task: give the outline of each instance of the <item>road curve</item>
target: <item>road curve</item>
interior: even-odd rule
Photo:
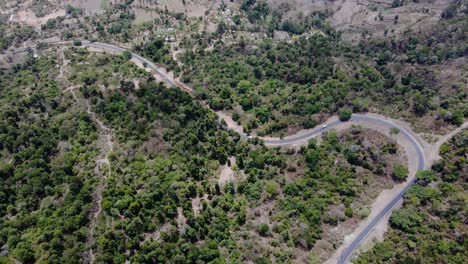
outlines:
[[[381,220],[384,216],[388,214],[403,197],[404,193],[413,185],[416,180],[415,176],[405,187],[402,191],[397,194],[378,214],[356,238],[351,242],[350,246],[343,251],[338,262],[340,264],[347,263],[358,246]],[[129,51],[134,59],[152,70],[164,80],[168,85],[181,87],[182,89],[187,90],[187,88],[173,80],[158,69],[154,63],[129,50],[111,44],[96,42],[84,42],[83,45],[118,53],[122,53],[125,51]],[[396,125],[388,121],[376,117],[364,115],[353,115],[350,120],[350,122],[357,121],[366,121],[382,125],[389,128],[393,127],[399,129],[400,133],[408,140],[416,151],[418,158],[418,170],[421,170],[425,168],[425,160],[424,153],[422,148],[408,131],[402,127]],[[325,131],[335,127],[343,122],[339,120],[335,120],[327,124],[327,127],[319,127],[302,135],[285,139],[267,139],[261,138],[266,146],[277,146],[293,144],[313,137]],[[241,138],[249,138],[249,136],[241,132]]]
[[[348,248],[343,251],[338,262],[339,264],[343,264],[348,262],[353,253],[360,244],[383,217],[388,214],[403,197],[406,191],[414,184],[417,179],[415,176],[404,188],[401,192],[396,195],[385,207],[367,226],[351,243]],[[422,149],[413,137],[403,128],[394,126],[394,125],[384,120],[377,119],[372,117],[364,116],[356,116],[351,118],[351,120],[365,120],[373,122],[380,124],[390,125],[399,129],[401,134],[412,144],[413,148],[417,151],[418,159],[418,171],[424,169],[426,165],[424,153]]]
[[[394,208],[403,197],[405,193],[416,181],[416,176],[391,200],[358,235],[342,253],[337,263],[341,264],[348,263],[351,256],[358,246],[384,217],[386,215]],[[411,143],[412,146],[416,151],[418,158],[418,163],[417,170],[421,170],[425,168],[425,156],[422,148],[407,130],[388,121],[375,117],[363,115],[353,115],[350,120],[350,122],[357,121],[367,121],[391,128],[398,128],[402,136]],[[317,135],[322,132],[337,126],[342,122],[338,119],[327,124],[326,128],[320,127],[299,136],[286,139],[274,139],[264,140],[265,145],[276,146],[286,145],[305,140]]]
[[[404,194],[416,181],[416,176],[410,181],[409,181],[402,191],[397,194],[359,234],[342,253],[338,261],[339,264],[347,263],[355,250],[359,245],[382,218],[389,213],[402,198]],[[191,93],[191,89],[173,80],[158,69],[154,63],[129,50],[110,44],[98,42],[83,41],[82,45],[116,53],[122,53],[128,50],[131,54],[133,59],[141,63],[143,67],[148,68],[161,77],[164,82],[171,86],[176,86]],[[404,128],[381,118],[365,115],[353,115],[349,122],[358,121],[365,121],[391,128],[393,127],[399,129],[400,133],[408,140],[416,151],[418,158],[418,164],[417,169],[421,170],[425,168],[425,158],[423,150],[414,137]],[[313,137],[320,133],[335,127],[343,122],[336,120],[328,123],[326,127],[318,127],[302,135],[290,137],[286,139],[259,138],[268,146],[278,146],[287,145],[300,142]],[[69,45],[71,42],[61,42],[54,45]],[[247,134],[240,133],[242,138],[250,138]]]

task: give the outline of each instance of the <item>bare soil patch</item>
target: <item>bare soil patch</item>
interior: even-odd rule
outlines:
[[[66,14],[64,9],[59,9],[45,16],[41,17],[37,17],[32,10],[31,10],[25,9],[27,10],[22,10],[17,12],[16,14],[12,15],[10,20],[16,22],[26,24],[32,26],[38,27],[44,24],[50,19],[54,19],[60,16],[65,16],[65,13]]]

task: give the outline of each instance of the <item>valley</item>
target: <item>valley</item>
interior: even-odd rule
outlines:
[[[0,263],[385,263],[389,262],[462,263],[468,253],[463,247],[466,230],[465,198],[467,89],[466,80],[466,4],[462,1],[304,1],[256,0],[228,1],[180,0],[94,1],[18,0],[0,4],[0,117]]]

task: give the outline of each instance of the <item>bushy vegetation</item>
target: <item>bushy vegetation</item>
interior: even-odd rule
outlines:
[[[466,56],[466,48],[467,44],[463,28],[466,28],[468,22],[461,15],[445,21],[441,21],[429,30],[418,32],[409,31],[398,38],[372,39],[363,41],[359,44],[361,51],[376,61],[376,68],[383,76],[387,76],[388,81],[393,84],[385,91],[386,101],[394,105],[406,97],[412,100],[412,104],[406,104],[409,110],[418,118],[432,115],[436,117],[433,127],[437,127],[441,122],[446,124],[461,125],[468,114],[466,100],[466,91],[464,91],[463,73],[451,72],[459,68],[450,64],[456,64],[462,57]],[[449,69],[452,74],[450,78],[443,79],[439,75],[441,69]]]
[[[91,213],[91,199],[97,177],[93,171],[97,150],[87,151],[86,165],[74,163],[73,171],[86,174],[79,190],[87,192],[85,207],[74,211],[66,218],[83,217],[78,226],[83,234],[76,240],[77,246],[70,250],[66,239],[54,240],[57,256],[69,257],[68,262],[74,262],[93,246],[98,262],[120,263],[127,259],[133,262],[148,262],[243,261],[272,258],[266,252],[270,251],[285,261],[291,260],[299,252],[309,250],[323,237],[322,224],[336,225],[345,220],[354,217],[361,208],[353,206],[353,202],[365,189],[370,177],[381,178],[375,175],[389,178],[393,164],[389,161],[396,152],[391,153],[385,149],[371,148],[363,142],[365,131],[357,127],[343,135],[332,131],[325,135],[323,143],[319,144],[313,140],[305,147],[298,151],[276,148],[266,148],[256,139],[246,141],[217,121],[217,116],[181,90],[168,88],[156,82],[144,71],[140,70],[121,56],[90,55],[84,48],[76,47],[64,53],[71,67],[64,76],[72,82],[79,103],[86,99],[97,118],[112,129],[115,140],[114,150],[108,154],[112,171],[104,183],[102,209],[94,232],[96,244],[86,244]],[[16,244],[9,244],[10,256],[32,262],[42,256],[51,262],[60,262],[60,258],[44,256],[38,246],[42,243],[48,248],[49,243],[18,236]],[[230,166],[236,175],[235,179],[223,184],[218,181],[220,166]],[[81,113],[86,123],[94,132],[84,141],[94,144],[98,134],[89,114]],[[329,214],[329,206],[344,205],[341,215]],[[55,222],[45,222],[37,232],[38,237],[53,226]],[[57,74],[55,67],[49,66],[41,71]],[[71,140],[83,140],[77,133]],[[266,244],[259,243],[261,237],[270,242]],[[255,248],[263,248],[261,256]],[[74,105],[69,102],[63,111]],[[57,89],[62,92],[61,84],[57,84]],[[63,208],[59,202],[56,211]],[[21,229],[23,234],[30,229]],[[388,146],[396,147],[391,141]],[[81,152],[89,149],[80,147]]]
[[[6,50],[10,47],[18,44],[31,38],[36,38],[37,34],[31,26],[17,25],[11,26],[4,24],[0,22],[0,51]]]
[[[152,60],[153,62],[165,65],[168,70],[175,70],[176,64],[171,55],[169,49],[169,47],[165,44],[163,39],[155,37],[149,41],[141,45],[135,45],[135,52],[143,56]]]
[[[372,86],[383,86],[382,77],[373,70],[364,66],[355,76],[360,79],[345,78],[344,72],[337,70],[333,57],[336,53],[335,42],[331,37],[317,35],[306,40],[305,37],[293,44],[282,42],[275,44],[267,42],[257,48],[242,45],[225,45],[219,42],[214,43],[214,50],[209,52],[199,49],[195,52],[186,52],[182,58],[182,81],[191,83],[199,98],[206,99],[211,108],[218,110],[231,110],[239,112],[240,117],[239,121],[246,131],[261,128],[258,132],[265,134],[270,134],[283,130],[288,127],[312,127],[321,119],[315,115],[336,112],[340,107],[350,104],[352,92],[369,94]],[[350,54],[349,59],[354,56]]]
[[[282,3],[283,8],[276,8],[269,6],[268,1],[242,0],[241,7],[242,15],[250,24],[242,23],[240,18],[233,18],[235,24],[231,29],[240,30],[247,27],[251,30],[266,32],[268,36],[272,37],[275,30],[280,30],[299,35],[307,32],[313,29],[317,30],[317,29],[321,30],[327,34],[334,35],[338,33],[333,28],[325,19],[333,13],[329,10],[319,11],[314,11],[307,15],[300,14],[292,18],[288,16],[284,17],[284,15],[290,7],[291,3],[286,2]]]
[[[442,159],[434,164],[431,171],[423,171],[418,174],[418,183],[411,188],[405,196],[403,208],[397,210],[391,215],[390,222],[391,228],[388,232],[384,241],[376,244],[370,251],[362,254],[354,263],[390,263],[401,261],[408,263],[416,263],[422,261],[426,263],[464,263],[468,256],[468,251],[466,247],[466,240],[467,232],[466,228],[467,214],[466,182],[468,173],[466,156],[468,143],[468,131],[465,130],[443,145],[440,150]]]
[[[401,181],[406,179],[408,175],[408,169],[404,166],[399,164],[395,166],[394,165],[392,176],[396,178],[396,179]]]
[[[191,27],[190,22],[192,22],[196,25],[199,21],[189,21],[183,13],[175,13],[169,11],[161,5],[155,5],[155,7],[150,9],[155,18],[151,21],[141,22],[137,22],[138,17],[135,13],[134,4],[132,8],[132,1],[121,1],[110,6],[101,12],[93,13],[86,12],[82,9],[69,5],[65,5],[66,16],[60,16],[49,20],[41,26],[42,33],[51,36],[58,36],[64,40],[83,39],[113,43],[126,43],[131,46],[138,45],[149,41],[144,36],[149,34],[160,35],[172,35],[176,31],[168,32],[168,28],[176,28]],[[147,8],[139,6],[143,9]]]
[[[86,113],[73,108],[69,97],[62,95],[62,85],[53,79],[56,75],[55,62],[51,57],[35,60],[29,60],[23,65],[15,67],[15,72],[5,73],[0,76],[0,245],[9,251],[10,256],[24,263],[46,262],[53,263],[80,263],[87,233],[88,215],[90,211],[93,187],[95,180],[93,175],[94,159],[97,153],[94,143],[97,137],[96,128]],[[4,256],[0,261],[7,261]]]
[[[297,250],[309,250],[322,236],[321,227],[324,221],[335,225],[346,219],[327,214],[329,204],[344,203],[348,208],[364,187],[364,178],[359,178],[354,164],[365,164],[366,168],[382,174],[381,166],[388,166],[384,163],[374,167],[374,161],[368,160],[355,145],[339,144],[347,142],[333,131],[326,135],[324,143],[319,145],[313,141],[297,154],[248,144],[232,132],[224,130],[214,114],[192,99],[189,95],[177,89],[168,89],[161,84],[141,82],[138,90],[118,90],[102,97],[98,95],[89,99],[95,102],[96,113],[115,129],[122,149],[113,155],[114,176],[109,179],[102,204],[107,220],[101,222],[97,243],[100,262],[115,262],[128,258],[125,252],[129,250],[136,253],[129,258],[137,262],[147,262],[156,260],[190,262],[197,260],[210,261],[245,261],[254,258],[254,251],[248,247],[249,243],[272,250],[286,260]],[[228,165],[228,157],[235,157],[236,163],[230,165],[246,178],[220,187],[214,169],[220,165]],[[251,209],[266,203],[273,203],[278,206],[271,211],[270,222],[261,222]],[[247,237],[243,234],[253,229],[259,236],[278,241],[271,246],[261,245],[255,235]],[[351,164],[345,160],[337,166],[334,159],[350,151]],[[299,177],[285,179],[286,170],[299,171]],[[200,207],[194,210],[194,204],[197,199],[201,202]],[[352,210],[346,209],[346,217],[353,217]],[[221,249],[229,249],[226,256]],[[356,127],[356,134],[363,133]]]
[[[194,88],[199,99],[206,100],[213,110],[228,110],[236,117],[235,121],[242,125],[247,132],[255,130],[261,135],[273,134],[293,128],[307,128],[316,124],[325,115],[334,114],[346,106],[355,112],[366,111],[381,112],[397,117],[405,117],[422,128],[437,129],[444,126],[461,124],[468,112],[462,78],[456,77],[443,81],[436,77],[442,68],[451,63],[456,64],[465,53],[466,43],[462,29],[466,26],[466,19],[456,17],[447,21],[441,21],[432,31],[414,34],[409,32],[398,39],[365,39],[357,46],[350,46],[340,40],[340,36],[335,34],[316,34],[306,37],[302,37],[293,42],[250,42],[243,38],[237,43],[227,43],[202,35],[194,35],[183,40],[181,45],[186,51],[181,57],[181,80]],[[420,120],[432,120],[430,126]]]
[[[342,121],[348,121],[350,120],[352,115],[352,111],[348,109],[344,109],[339,112],[339,119]]]

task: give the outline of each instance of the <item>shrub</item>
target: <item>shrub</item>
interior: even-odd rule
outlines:
[[[393,128],[390,128],[390,134],[395,134],[395,135],[399,133],[401,131],[397,128],[395,127],[391,127]]]
[[[74,40],[73,43],[74,46],[81,46],[82,44],[83,43],[79,40]]]
[[[267,236],[269,232],[269,226],[266,224],[262,223],[259,227],[259,230],[258,231],[261,236]]]
[[[420,225],[423,221],[424,220],[422,216],[420,215],[415,211],[411,209],[398,209],[400,210],[395,210],[395,212],[391,215],[390,219],[390,223],[393,227],[407,232],[411,230],[411,229]]]
[[[408,169],[404,166],[400,164],[398,164],[394,166],[392,175],[398,180],[403,180],[407,178],[408,174]]]
[[[352,208],[349,207],[345,209],[345,215],[350,218],[353,216],[353,212]]]
[[[366,207],[364,208],[363,208],[359,211],[359,215],[361,218],[365,218],[370,214],[370,210]]]
[[[274,182],[267,182],[265,188],[268,198],[272,198],[273,197],[277,194],[278,190],[278,184],[277,184]]]
[[[418,180],[422,180],[427,182],[431,182],[437,179],[436,175],[431,171],[426,170],[422,170],[417,172],[416,176]]]
[[[350,120],[350,119],[352,115],[352,111],[348,109],[344,109],[339,112],[339,117],[340,121],[346,121]]]
[[[129,60],[133,57],[132,56],[131,52],[127,51],[124,51],[122,54],[122,55],[125,60]]]

